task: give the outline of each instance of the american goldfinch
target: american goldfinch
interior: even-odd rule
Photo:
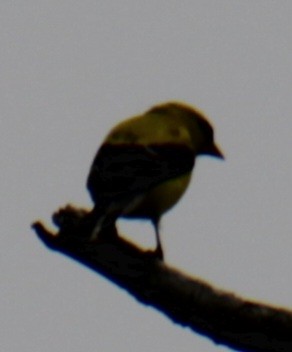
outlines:
[[[188,187],[195,162],[195,158],[199,155],[209,155],[223,159],[223,155],[219,148],[215,145],[212,126],[204,115],[197,109],[179,102],[170,102],[155,106],[141,115],[130,118],[120,123],[109,132],[93,161],[87,182],[87,187],[94,203],[93,212],[96,226],[93,231],[92,239],[97,238],[100,231],[115,222],[119,217],[149,219],[154,226],[156,237],[156,253],[158,257],[163,258],[163,253],[159,233],[159,222],[162,214],[175,205]]]

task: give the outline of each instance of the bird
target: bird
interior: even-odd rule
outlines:
[[[104,140],[96,154],[92,163],[87,181],[87,187],[94,204],[92,212],[95,223],[90,240],[96,240],[100,232],[115,223],[118,218],[129,218],[150,220],[154,226],[156,241],[155,255],[162,260],[164,256],[159,231],[159,226],[162,215],[176,204],[185,192],[189,184],[196,157],[202,155],[207,155],[224,160],[223,153],[215,143],[213,128],[204,113],[195,107],[179,101],[171,101],[153,106],[143,114],[126,119],[113,127]]]

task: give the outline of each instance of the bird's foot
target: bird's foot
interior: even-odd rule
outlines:
[[[151,251],[151,253],[153,257],[162,261],[164,260],[164,256],[163,251],[161,247],[157,247],[154,251]]]

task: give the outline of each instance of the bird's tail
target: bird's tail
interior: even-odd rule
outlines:
[[[102,208],[96,205],[95,205],[91,213],[92,220],[93,226],[90,239],[92,241],[97,240],[102,232],[105,232],[107,228],[113,227],[116,221],[118,216],[113,212],[103,207]]]

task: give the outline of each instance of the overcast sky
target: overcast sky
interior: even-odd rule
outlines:
[[[190,188],[179,204],[162,219],[162,239],[167,263],[222,288],[252,299],[292,308],[291,268],[292,264],[292,153],[292,3],[288,0],[233,1],[229,0],[67,1],[1,1],[0,8],[0,128],[1,207],[2,241],[1,245],[0,340],[1,350],[6,352],[99,351],[157,352],[192,351],[209,352],[228,351],[186,328],[175,325],[160,313],[135,301],[131,296],[95,273],[67,258],[44,247],[30,228],[30,223],[39,218],[49,223],[53,211],[70,202],[80,206],[91,207],[91,202],[84,185],[90,165],[97,149],[108,130],[121,119],[144,111],[156,103],[177,99],[196,105],[208,115],[216,128],[216,139],[226,156],[226,162],[206,157],[198,159]],[[137,243],[147,247],[154,246],[154,231],[148,223],[119,221],[120,230]]]

